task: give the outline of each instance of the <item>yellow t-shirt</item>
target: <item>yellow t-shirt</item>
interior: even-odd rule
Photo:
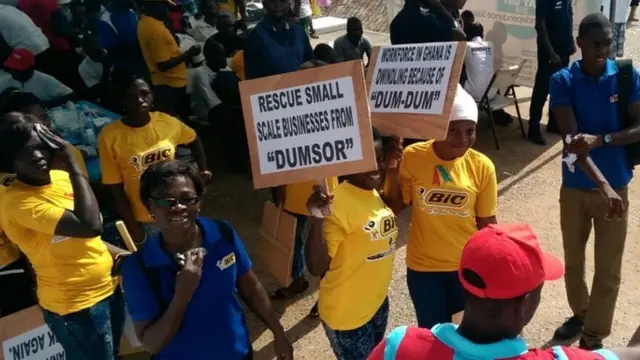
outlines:
[[[470,236],[477,231],[476,219],[494,216],[497,211],[497,180],[494,165],[488,157],[472,149],[468,150],[465,155],[452,161],[443,161],[436,156],[433,150],[433,141],[415,143],[405,149],[399,172],[399,179],[404,203],[412,206],[412,217],[407,250],[407,266],[414,271],[454,271],[458,269],[462,249]]]
[[[33,187],[17,181],[7,189],[0,200],[0,223],[8,236],[26,256],[34,268],[37,278],[37,293],[40,305],[45,309],[61,315],[65,315],[90,307],[111,295],[115,287],[115,282],[111,276],[112,258],[99,236],[91,239],[64,237],[53,234],[65,210],[72,210],[74,205],[72,186],[67,172],[56,170],[51,170],[51,184],[43,187]]]
[[[360,327],[372,319],[386,298],[391,279],[398,232],[395,215],[385,204],[376,190],[367,191],[356,187],[347,182],[343,182],[336,188],[330,216],[324,220],[324,234],[329,254],[332,258],[329,269],[320,283],[318,308],[321,319],[333,330],[352,330]]]
[[[0,225],[0,268],[4,267],[18,260],[20,256],[19,250],[8,238],[2,229],[1,224]],[[0,173],[0,200],[3,195],[11,184],[15,181],[15,175],[6,173]]]
[[[167,114],[159,112],[151,112],[151,120],[147,125],[137,128],[130,127],[119,121],[114,122],[104,127],[98,138],[98,150],[103,184],[112,185],[122,183],[137,221],[145,223],[153,222],[140,197],[140,178],[145,169],[152,164],[174,158],[176,146],[191,143],[196,139],[195,131],[177,119]]]
[[[244,55],[243,50],[239,50],[232,58],[232,60],[230,66],[231,70],[234,71],[240,80],[245,80],[245,74]]]
[[[153,85],[164,85],[177,88],[186,86],[187,80],[186,64],[183,62],[165,72],[161,72],[158,68],[157,64],[163,62],[181,55],[179,47],[173,36],[164,23],[149,16],[142,15],[138,24],[137,34],[143,56],[150,73]]]
[[[305,181],[307,182],[295,183],[286,185],[285,190],[285,196],[284,209],[289,212],[294,214],[310,216],[311,215],[308,210],[306,204],[313,191],[314,186],[319,184],[319,181]],[[327,179],[328,191],[331,192],[338,187],[338,177],[331,177]]]

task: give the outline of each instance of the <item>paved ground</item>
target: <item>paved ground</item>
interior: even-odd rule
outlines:
[[[562,257],[561,235],[559,229],[559,217],[558,194],[560,186],[560,137],[550,136],[550,146],[542,147],[530,144],[521,137],[517,125],[499,130],[502,150],[496,150],[487,123],[480,123],[476,148],[490,156],[496,164],[499,183],[499,220],[503,222],[530,222],[539,235],[544,248]],[[216,174],[208,193],[204,212],[208,215],[228,219],[240,232],[252,254],[256,248],[257,231],[263,201],[269,197],[266,191],[253,191],[250,180],[244,177]],[[640,183],[635,179],[630,186],[631,206],[629,220],[629,231],[621,290],[611,337],[606,341],[607,345],[624,345],[640,322],[640,290],[635,281],[640,272],[640,245],[635,241],[640,235],[639,203]],[[304,295],[290,302],[279,302],[275,305],[290,338],[295,343],[296,359],[330,359],[334,358],[319,321],[306,319],[306,315],[316,299],[317,283]],[[543,300],[535,317],[523,334],[532,346],[541,346],[549,340],[556,326],[560,325],[569,314],[563,281],[547,285],[544,290]],[[394,277],[390,290],[391,309],[388,329],[405,324],[415,324],[414,313],[405,283],[405,248],[399,250],[395,264]],[[271,334],[249,314],[251,333],[258,360],[274,359]],[[628,54],[640,64],[640,26],[628,30]],[[258,263],[256,267],[266,289],[273,289],[275,283],[261,270]],[[593,248],[591,243],[588,249],[589,260],[588,271],[590,280],[593,267]],[[402,213],[401,222],[405,230],[409,213]],[[519,95],[526,98],[531,92],[523,88]],[[325,42],[335,38],[336,34],[327,34]],[[528,104],[523,104],[523,114],[528,114]],[[384,41],[385,37],[380,35],[375,42]]]

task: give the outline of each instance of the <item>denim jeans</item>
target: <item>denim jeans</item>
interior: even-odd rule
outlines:
[[[429,329],[439,323],[451,322],[452,316],[464,309],[464,294],[462,286],[459,281],[457,271],[445,272],[418,272],[407,268],[407,283],[409,291],[415,310],[419,327]]]
[[[122,292],[117,288],[114,294],[91,307],[77,312],[65,315],[59,315],[43,309],[45,322],[54,334],[64,349],[68,360],[113,360],[118,357],[121,337],[123,333],[125,317],[125,304]]]
[[[330,328],[323,322],[323,326],[337,360],[366,360],[375,347],[383,340],[386,330],[389,312],[389,302],[387,298],[370,321],[358,328],[353,330],[334,330]]]
[[[304,249],[306,240],[308,233],[307,223],[308,219],[307,216],[302,215],[292,214],[297,218],[297,222],[295,234],[294,252],[293,256],[292,269],[292,280],[295,280],[303,276],[305,268],[305,262]]]

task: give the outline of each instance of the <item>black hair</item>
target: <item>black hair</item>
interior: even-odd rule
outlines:
[[[473,23],[470,28],[469,30],[464,29],[467,33],[468,37],[472,39],[476,37],[480,37],[483,38],[484,36],[484,29],[482,24],[478,23]]]
[[[207,63],[210,68],[214,68],[215,67],[219,68],[224,64],[215,64],[216,61],[220,61],[224,59],[226,65],[226,51],[223,45],[215,41],[214,37],[209,37],[205,42],[202,52]]]
[[[360,25],[358,26],[362,26],[362,21],[357,17],[349,17],[346,24],[346,28],[348,29],[353,26]]]
[[[612,25],[610,20],[602,13],[593,13],[588,15],[583,18],[579,25],[578,32],[578,37],[583,38],[587,37],[592,30],[601,30],[612,29]]]
[[[15,91],[10,95],[6,104],[2,108],[2,114],[13,112],[21,112],[27,107],[35,105],[39,105],[42,106],[42,101],[35,95],[33,93],[20,91]]]
[[[337,62],[337,56],[334,49],[329,45],[325,43],[321,43],[315,46],[313,51],[313,55],[314,59],[322,61],[328,64],[333,64]]]
[[[167,186],[174,178],[182,176],[191,179],[194,184],[197,196],[199,197],[204,193],[205,187],[205,182],[198,170],[193,164],[180,160],[170,160],[154,164],[145,170],[141,178],[140,193],[141,200],[144,204],[148,204],[153,192],[160,187]]]
[[[0,169],[6,172],[13,172],[13,162],[20,152],[30,140],[32,132],[34,128],[35,120],[29,118],[33,116],[16,112],[11,112],[4,115],[0,118],[0,139],[4,139],[0,143]]]
[[[462,12],[460,16],[461,16],[462,19],[466,19],[471,21],[472,23],[475,19],[474,13],[469,10],[466,10]]]
[[[528,293],[523,294],[511,299],[492,299],[482,298],[471,293],[465,290],[465,302],[472,307],[481,311],[490,317],[499,317],[506,308],[515,302],[520,302],[525,298]],[[463,268],[461,271],[461,276],[466,283],[478,289],[484,290],[487,286],[486,283],[479,274],[468,268]]]

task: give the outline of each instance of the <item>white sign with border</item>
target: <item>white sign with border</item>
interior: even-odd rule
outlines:
[[[6,340],[2,343],[4,360],[62,360],[66,358],[64,350],[51,330],[45,325],[41,326],[14,337]]]

